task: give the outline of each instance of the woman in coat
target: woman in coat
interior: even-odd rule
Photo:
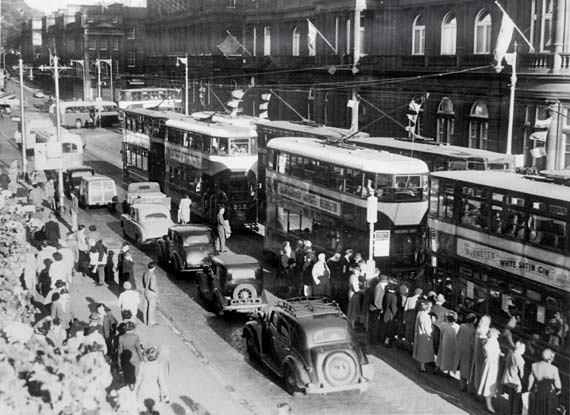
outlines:
[[[457,345],[457,334],[460,326],[456,323],[457,315],[456,311],[449,311],[445,317],[446,321],[440,324],[440,345],[437,357],[437,367],[443,372],[451,372],[456,370],[455,359],[456,361]]]
[[[434,362],[434,352],[432,336],[433,327],[431,318],[429,314],[429,309],[430,307],[428,302],[422,302],[416,318],[413,354],[413,358],[420,363],[420,372],[426,372],[425,364],[428,363]]]
[[[471,392],[477,393],[479,387],[484,359],[483,346],[487,339],[488,333],[490,328],[491,320],[490,316],[486,315],[481,317],[475,333],[473,348],[473,355],[469,381]]]
[[[553,415],[557,413],[558,401],[558,394],[560,393],[561,383],[558,368],[551,364],[556,354],[550,349],[545,349],[542,354],[542,361],[532,364],[531,372],[529,376],[528,389],[530,391],[529,404],[529,415]]]
[[[483,353],[484,357],[480,381],[477,393],[485,398],[486,406],[487,410],[491,413],[496,413],[492,405],[492,398],[496,395],[498,387],[499,365],[501,351],[498,339],[500,332],[496,328],[491,328],[488,333],[488,338],[483,347]]]
[[[476,330],[474,324],[476,320],[476,315],[472,313],[467,315],[464,323],[460,325],[456,340],[457,346],[455,365],[456,370],[459,370],[460,382],[460,390],[464,392],[467,388],[467,384],[470,374],[472,365],[473,351]]]
[[[124,376],[125,382],[132,391],[135,385],[140,364],[142,360],[142,347],[138,336],[133,331],[136,325],[131,321],[127,321],[124,325],[124,333],[118,337],[118,354],[119,364]]]
[[[163,370],[158,360],[158,350],[153,347],[145,351],[145,359],[140,365],[135,388],[138,403],[140,408],[145,408],[149,413],[153,413],[159,410],[162,402],[168,403],[168,395],[166,389],[166,383],[163,374]]]

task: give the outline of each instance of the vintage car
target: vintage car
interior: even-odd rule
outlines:
[[[82,177],[95,175],[94,168],[87,166],[79,167],[68,169],[63,172],[64,191],[67,197],[71,197],[71,193],[79,194],[79,189]]]
[[[208,226],[200,224],[191,224],[187,225],[177,225],[173,226],[168,229],[168,234],[158,241],[158,261],[169,266],[174,272],[195,271],[206,270],[212,263],[211,257],[215,255],[214,239],[212,231]]]
[[[97,175],[92,176],[86,175],[80,178],[79,188],[77,197],[78,197],[79,206],[85,209],[95,206],[107,206],[110,211],[114,211],[118,202],[116,185],[113,179],[107,176]]]
[[[162,204],[170,209],[171,206],[171,198],[166,196],[167,195],[160,191],[160,185],[156,182],[136,182],[128,184],[126,199],[126,206],[142,203],[157,204]]]
[[[170,217],[170,209],[162,205],[154,204],[135,204],[130,207],[129,212],[121,214],[121,226],[124,236],[131,239],[137,244],[144,244],[151,243],[163,238],[167,233],[168,229],[174,224]]]
[[[245,255],[238,255],[231,253],[223,253],[212,258],[212,265],[206,271],[198,273],[199,295],[211,304],[216,314],[221,315],[229,311],[248,313],[259,309],[262,305],[261,296],[263,289],[263,269],[255,258]]]
[[[286,300],[279,300],[276,305],[267,307],[262,311],[255,314],[253,319],[246,323],[242,335],[245,339],[248,353],[251,359],[261,361],[284,380],[285,389],[290,393],[322,394],[339,391],[354,390],[364,391],[372,379],[373,371],[367,357],[364,344],[353,342],[350,323],[337,304],[329,299],[304,297]]]

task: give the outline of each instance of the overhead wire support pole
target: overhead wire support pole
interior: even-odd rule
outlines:
[[[189,75],[188,68],[188,53],[184,58],[180,57],[176,57],[177,61],[176,66],[180,66],[181,62],[185,67],[185,115],[189,115],[189,111],[188,92],[188,79]]]
[[[21,57],[19,60],[19,68],[20,90],[20,101],[21,123],[21,138],[22,142],[21,146],[22,166],[22,178],[26,178],[27,160],[26,156],[27,152],[27,135],[25,119],[24,89],[24,81],[23,72],[24,74],[23,60]]]

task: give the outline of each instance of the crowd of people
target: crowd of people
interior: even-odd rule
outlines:
[[[140,305],[143,310],[143,322],[149,325],[156,325],[156,301],[158,290],[156,278],[154,274],[155,264],[151,262],[142,277],[144,303],[140,298],[134,272],[134,262],[128,243],[124,243],[115,260],[113,252],[106,247],[102,236],[95,225],[87,226],[80,224],[75,229],[62,235],[61,227],[54,212],[56,208],[49,186],[35,184],[29,193],[28,202],[33,208],[30,212],[28,226],[31,231],[27,242],[26,264],[22,278],[23,287],[30,292],[39,313],[35,326],[36,332],[43,335],[55,347],[85,354],[100,353],[111,369],[117,407],[125,414],[156,410],[169,401],[165,378],[168,367],[169,353],[167,347],[152,347],[144,348],[137,333],[137,316]],[[92,279],[96,287],[111,286],[118,280],[119,296],[117,303],[121,312],[120,318],[115,317],[108,305],[101,303],[93,305],[88,321],[79,321],[72,305],[71,288],[78,278]]]
[[[520,415],[524,405],[530,415],[544,415],[557,414],[558,398],[561,388],[559,370],[552,363],[554,356],[553,350],[533,350],[533,362],[524,360],[526,345],[522,339],[515,339],[512,331],[518,321],[514,315],[503,330],[492,327],[491,317],[485,314],[478,319],[474,313],[465,314],[461,322],[457,311],[453,310],[443,294],[432,291],[425,293],[421,287],[412,287],[408,281],[400,282],[369,265],[360,254],[348,249],[327,259],[324,252],[315,252],[309,240],[298,240],[294,249],[288,241],[283,243],[278,259],[277,280],[277,293],[284,298],[299,296],[324,296],[335,300],[355,330],[366,333],[371,344],[379,344],[389,347],[397,346],[410,352],[420,372],[430,372],[459,379],[458,385],[461,390],[484,398],[487,411],[495,413],[494,400],[500,392],[508,395],[510,415]]]

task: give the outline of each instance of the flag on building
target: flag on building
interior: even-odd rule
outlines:
[[[312,22],[307,18],[308,28],[308,47],[310,55],[316,55],[316,36],[319,35],[324,42],[336,53],[337,53],[336,47],[333,47],[326,37],[322,34]]]
[[[227,32],[227,36],[223,42],[217,45],[218,49],[221,51],[224,56],[227,56],[239,54],[240,49],[246,50],[240,42],[229,32]]]
[[[538,141],[545,142],[547,137],[548,131],[552,122],[552,117],[542,120],[536,120],[534,127],[535,131],[530,135],[530,139]]]
[[[501,25],[497,39],[494,52],[494,56],[497,68],[502,70],[502,63],[505,56],[510,45],[515,27],[515,23],[513,21],[503,8],[501,6],[501,10],[503,13]]]
[[[260,110],[258,117],[261,119],[267,119],[268,117],[268,107],[272,94],[270,93],[263,93],[265,94],[261,94],[261,99],[262,101],[259,106],[259,112]]]
[[[417,119],[419,115],[423,102],[422,98],[418,103],[417,98],[413,97],[408,106],[408,109],[406,114],[408,119],[408,125],[405,130],[413,134],[415,134]]]

